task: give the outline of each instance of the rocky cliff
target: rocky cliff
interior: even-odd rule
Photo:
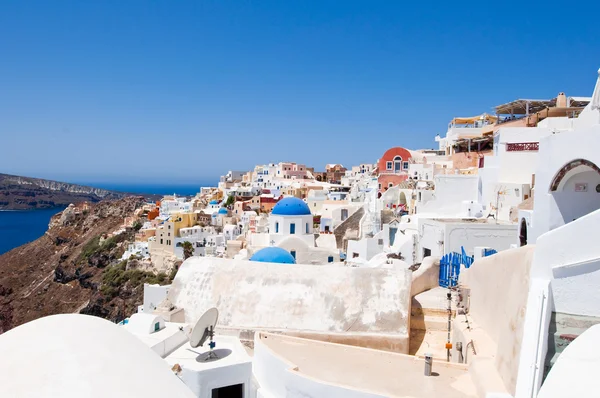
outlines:
[[[0,333],[26,322],[46,315],[77,312],[100,316],[117,322],[136,311],[136,307],[142,303],[143,283],[167,283],[175,275],[159,274],[148,271],[148,265],[134,258],[121,262],[121,257],[129,242],[133,241],[136,228],[144,221],[143,216],[132,227],[121,229],[124,218],[134,216],[135,212],[144,202],[141,197],[127,197],[122,199],[97,203],[82,212],[72,206],[53,217],[45,235],[35,241],[14,249],[0,257]]]
[[[0,174],[0,209],[8,209],[13,210],[57,207],[85,201],[93,203],[106,199],[119,199],[127,196],[127,194],[103,189],[49,180],[34,178]]]

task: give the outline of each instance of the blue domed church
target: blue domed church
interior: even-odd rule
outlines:
[[[334,248],[323,248],[317,247],[313,227],[313,216],[307,204],[301,199],[294,197],[285,197],[275,205],[269,217],[269,232],[264,234],[251,234],[249,248],[254,254],[250,259],[256,262],[255,256],[267,249],[280,249],[276,252],[282,255],[281,248],[292,256],[297,264],[325,264],[330,262],[339,261],[339,252]],[[285,261],[268,261],[271,262],[290,263]]]

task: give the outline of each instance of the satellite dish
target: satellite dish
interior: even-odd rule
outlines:
[[[216,325],[218,317],[218,310],[213,307],[206,311],[199,319],[194,327],[190,336],[190,343],[191,347],[195,348],[204,344],[209,337],[212,339],[214,335],[214,329]]]

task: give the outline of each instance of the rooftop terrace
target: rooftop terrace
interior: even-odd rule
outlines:
[[[258,340],[271,351],[290,364],[290,371],[300,373],[306,377],[326,383],[388,397],[439,397],[452,398],[477,396],[475,387],[465,365],[434,361],[432,369],[433,376],[424,376],[424,359],[407,355],[350,346],[266,333],[261,333]]]

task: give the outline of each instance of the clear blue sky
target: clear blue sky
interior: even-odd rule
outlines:
[[[492,106],[518,98],[551,98],[562,90],[568,95],[591,95],[600,63],[599,3],[472,2],[318,1],[14,1],[0,3],[0,172],[71,181],[108,182],[164,182],[191,183],[210,180],[230,169],[248,169],[260,162],[297,161],[323,170],[325,163],[355,164],[375,161],[388,147],[431,148],[435,134],[443,134],[452,116],[469,116],[492,110]]]

